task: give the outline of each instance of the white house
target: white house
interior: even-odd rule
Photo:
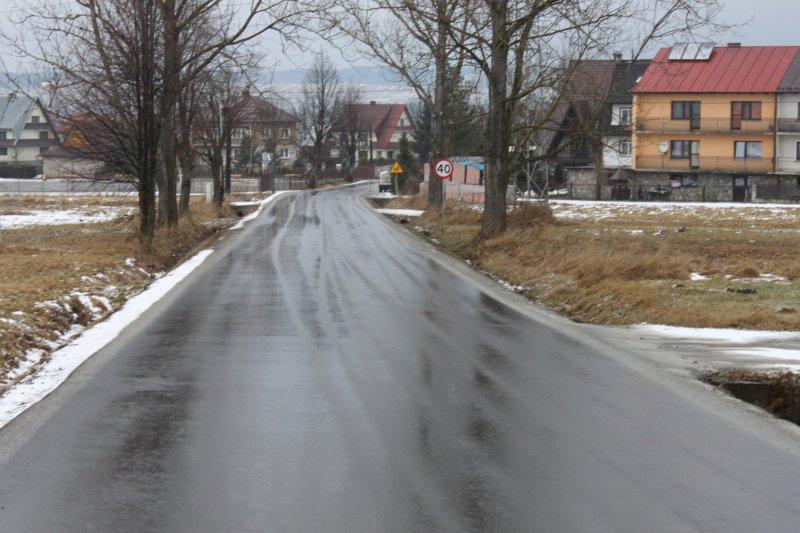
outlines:
[[[778,93],[778,97],[776,132],[777,141],[776,148],[776,173],[800,174],[800,90],[798,92],[786,93]]]
[[[41,156],[58,143],[57,133],[46,111],[38,99],[32,99],[18,93],[12,93],[0,97],[0,164],[14,165],[41,166]]]

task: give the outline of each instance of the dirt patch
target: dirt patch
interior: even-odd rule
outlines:
[[[725,390],[740,399],[758,406],[778,417],[800,425],[800,375],[790,372],[762,372],[744,369],[733,369],[706,375],[702,377],[703,381]]]

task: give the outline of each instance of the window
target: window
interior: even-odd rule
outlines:
[[[262,130],[262,137],[266,139],[272,138],[271,137],[271,131],[269,128],[265,127]]]
[[[288,128],[284,128],[282,129],[281,130],[281,137],[282,139],[286,139],[289,137],[289,133],[290,133]]]
[[[39,134],[39,139],[42,140],[48,140],[49,138],[49,132],[47,131],[40,131]]]
[[[619,115],[619,125],[631,125],[632,111],[630,107],[621,107]]]
[[[690,157],[691,141],[685,140],[679,140],[677,141],[671,141],[671,149],[670,151],[672,159],[687,159]]]
[[[800,161],[800,142],[797,142],[796,145],[796,160],[799,161]]]
[[[631,155],[632,151],[632,141],[627,139],[623,139],[618,142],[617,147],[617,151],[619,155],[623,156],[627,156]]]
[[[761,102],[733,102],[734,109],[739,110],[741,105],[741,110],[742,120],[761,120]]]
[[[631,125],[632,121],[632,109],[630,105],[626,105],[614,104],[612,107],[611,125]]]
[[[7,156],[8,154],[8,148],[4,147],[0,147],[0,156]]]
[[[394,152],[392,151],[388,151],[387,154],[387,159],[393,159],[394,155]]]
[[[40,117],[36,115],[32,115],[31,118],[31,122],[32,124],[36,124],[40,123]]]
[[[694,188],[698,187],[698,179],[697,175],[689,174],[681,176],[681,187],[690,187]]]
[[[43,147],[39,147],[39,155],[44,154],[48,152],[48,147],[44,146]]]
[[[689,120],[695,115],[700,115],[700,101],[672,101],[672,120]]]
[[[232,130],[231,135],[232,139],[241,139],[249,134],[248,130],[244,128],[237,128]]]
[[[735,141],[734,146],[734,158],[739,159],[760,159],[762,156],[762,141]]]
[[[742,121],[750,121],[761,120],[761,102],[741,101],[735,101],[731,103],[731,130],[742,130]]]
[[[6,140],[7,138],[7,132],[5,131],[0,131],[0,140]]]
[[[281,151],[281,158],[289,158],[289,149],[287,148],[282,148]]]
[[[232,151],[232,157],[238,159],[240,156],[240,149],[236,148],[233,148]]]

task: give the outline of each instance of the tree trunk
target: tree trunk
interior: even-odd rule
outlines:
[[[182,158],[181,165],[181,181],[180,196],[178,208],[179,215],[182,216],[188,213],[190,200],[193,165]]]
[[[194,152],[192,146],[192,126],[189,111],[187,108],[185,99],[180,99],[178,107],[178,111],[180,128],[179,161],[181,168],[181,180],[180,197],[178,207],[178,215],[182,216],[188,213],[189,209],[192,176],[194,168]]]
[[[177,194],[177,172],[175,138],[177,133],[176,118],[178,95],[180,91],[180,53],[178,41],[178,33],[175,4],[175,0],[164,0],[161,4],[164,27],[164,81],[162,105],[161,153],[163,164],[163,170],[160,174],[159,210],[162,223],[173,227],[178,222]]]
[[[232,134],[229,127],[229,131],[226,136],[225,143],[225,153],[224,176],[225,193],[231,194],[232,190],[232,177],[231,173],[232,161]]]
[[[438,158],[448,156],[448,151],[444,121],[445,120],[447,68],[448,64],[447,49],[448,27],[443,13],[446,8],[446,2],[439,2],[438,7],[437,40],[434,57],[435,65],[435,78],[434,97],[432,113],[432,136],[433,148],[429,158],[428,203],[428,208],[438,208],[442,207],[444,183],[436,177],[433,171],[434,163]]]
[[[224,200],[225,188],[225,181],[223,173],[222,156],[222,147],[219,143],[215,143],[213,150],[213,154],[211,158],[211,168],[214,193],[214,202],[217,207],[221,209]]]
[[[484,211],[480,237],[485,238],[501,233],[506,230],[506,212],[507,208],[506,191],[510,170],[509,148],[511,140],[511,118],[508,108],[507,94],[508,90],[508,69],[509,47],[507,36],[507,0],[498,0],[491,11],[492,50],[489,81],[489,107],[487,117],[487,132],[488,142],[486,163]]]
[[[156,221],[155,182],[153,176],[140,175],[139,180],[139,192],[138,199],[140,220],[139,221],[139,236],[141,244],[145,249],[149,249],[152,244],[155,228]]]
[[[594,147],[596,182],[596,200],[602,200],[602,190],[604,185],[608,185],[608,178],[605,170],[603,156],[603,143],[601,139],[594,139]]]

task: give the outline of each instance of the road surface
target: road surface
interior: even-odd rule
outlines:
[[[800,461],[794,447],[778,447],[773,439],[680,394],[585,343],[496,300],[479,285],[455,273],[403,233],[390,228],[356,198],[364,187],[285,195],[243,231],[226,239],[209,261],[129,331],[79,369],[65,385],[0,432],[0,531],[549,531],[792,531],[800,524]]]

